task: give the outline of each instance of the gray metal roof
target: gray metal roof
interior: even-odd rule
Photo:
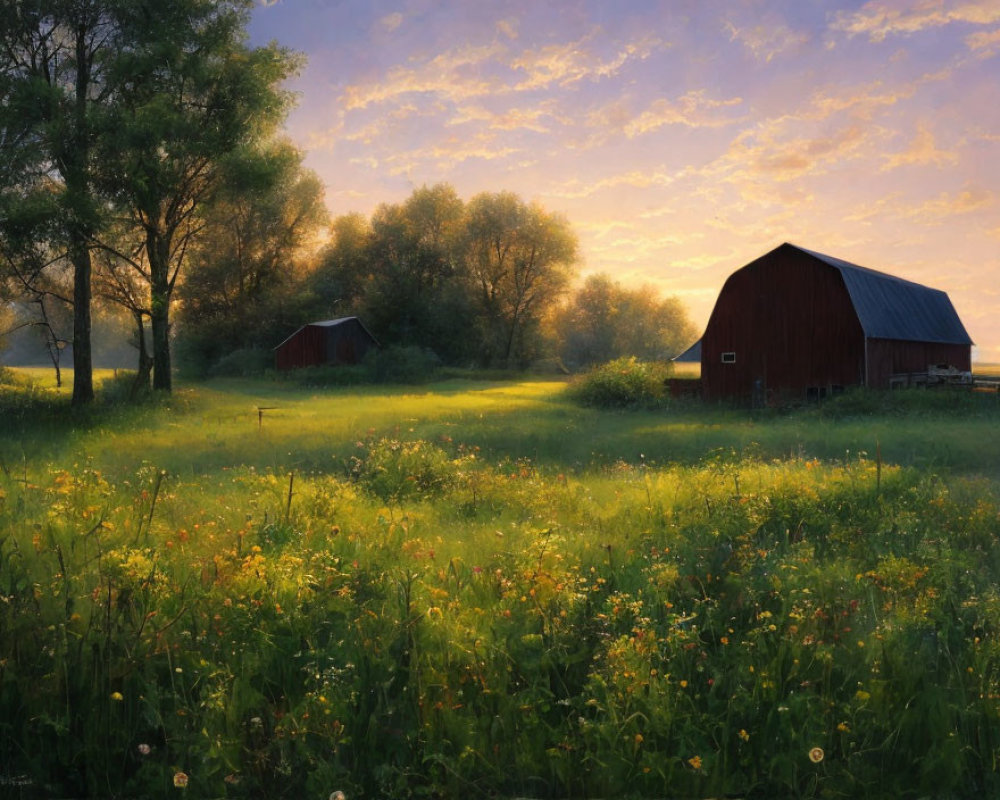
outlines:
[[[843,278],[866,337],[900,340],[960,344],[973,344],[948,296],[945,292],[860,266],[829,256],[793,245],[789,245],[839,270]]]
[[[377,346],[382,347],[378,341],[361,321],[358,317],[354,316],[345,317],[327,320],[311,322],[301,326],[297,329],[284,340],[272,349],[277,350],[294,337],[305,328],[312,327],[331,328],[352,320],[357,320],[360,326],[376,344]]]
[[[675,362],[686,363],[701,363],[702,339],[699,339],[685,350],[671,360]]]

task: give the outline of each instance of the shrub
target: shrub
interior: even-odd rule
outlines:
[[[407,384],[422,383],[432,379],[441,365],[441,359],[432,350],[415,346],[390,346],[385,348],[370,351],[363,362],[373,383],[400,383]]]
[[[210,375],[228,377],[245,377],[263,374],[274,366],[274,356],[271,350],[259,348],[242,348],[229,353],[218,360],[209,371]]]
[[[639,361],[634,356],[614,360],[591,370],[574,384],[573,393],[581,404],[603,408],[656,407],[664,404],[667,400],[666,381],[670,374],[670,367],[665,364]]]
[[[437,446],[422,440],[407,442],[384,438],[371,443],[364,458],[355,458],[352,469],[354,476],[365,488],[384,500],[397,500],[408,497],[425,497],[438,495],[451,486],[457,478],[460,461],[452,460],[444,450]]]

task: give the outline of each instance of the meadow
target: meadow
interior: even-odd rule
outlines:
[[[703,798],[708,797],[967,797],[1000,792],[1000,400],[996,393],[851,393],[819,406],[760,412],[678,403],[654,410],[605,411],[574,404],[562,380],[453,380],[423,386],[314,389],[277,381],[223,380],[191,386],[146,407],[70,412],[62,395],[21,377],[3,390],[0,426],[0,794],[24,797],[326,797],[339,789],[349,797]]]

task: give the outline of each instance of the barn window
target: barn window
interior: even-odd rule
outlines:
[[[731,351],[727,352],[723,352],[721,355],[721,359],[722,363],[731,364],[736,363],[736,353]]]

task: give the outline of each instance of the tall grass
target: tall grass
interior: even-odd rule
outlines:
[[[552,381],[499,385],[456,382],[414,393],[363,391],[314,394],[237,380],[183,393],[176,401],[44,438],[44,431],[3,431],[4,453],[20,440],[44,443],[45,457],[25,452],[0,468],[0,783],[27,796],[167,797],[185,791],[203,797],[380,796],[687,797],[951,797],[997,794],[996,752],[1000,751],[1000,547],[996,480],[971,474],[994,462],[967,442],[941,455],[942,434],[988,442],[997,421],[986,410],[840,413],[828,407],[763,418],[726,410],[613,413],[577,408]]]

